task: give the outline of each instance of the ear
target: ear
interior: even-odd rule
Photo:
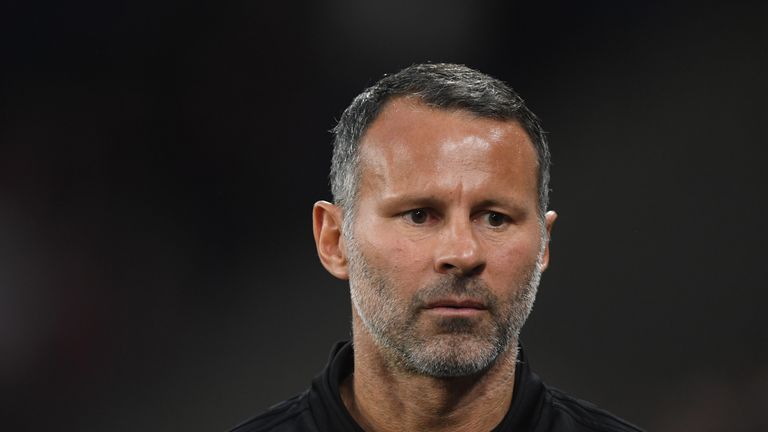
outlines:
[[[321,262],[328,272],[339,279],[348,280],[348,267],[341,229],[342,223],[342,213],[339,207],[326,201],[319,201],[314,204],[313,211],[313,231],[318,255]]]
[[[547,268],[549,263],[550,249],[550,242],[552,230],[554,223],[557,218],[557,213],[553,211],[548,211],[545,215],[546,238],[544,240],[546,243],[543,254],[542,259],[542,266],[541,270],[543,271]]]

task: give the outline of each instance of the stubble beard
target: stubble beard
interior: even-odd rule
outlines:
[[[371,265],[361,252],[354,238],[347,238],[351,296],[353,305],[364,326],[388,361],[395,367],[406,372],[441,378],[469,376],[488,369],[517,342],[519,334],[532,309],[541,275],[542,249],[535,263],[526,270],[518,287],[510,291],[510,296],[502,301],[478,278],[446,275],[418,291],[406,305],[398,301],[396,283],[387,273]],[[429,325],[419,320],[426,304],[433,300],[458,295],[482,301],[492,320],[479,320],[461,317],[440,319],[425,333],[422,325]]]

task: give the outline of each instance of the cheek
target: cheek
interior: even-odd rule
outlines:
[[[408,240],[392,238],[388,239],[379,243],[376,248],[376,253],[382,261],[388,263],[392,271],[396,271],[411,269],[419,266],[419,263],[424,260],[423,251]]]
[[[504,285],[508,285],[510,281],[515,281],[515,284],[532,270],[536,265],[539,253],[539,248],[538,239],[531,241],[517,242],[513,242],[500,249],[491,259],[489,256],[489,267],[495,268],[495,273],[506,282]]]
[[[399,281],[398,285],[402,288],[418,283],[431,267],[431,262],[429,253],[430,249],[427,245],[390,234],[374,235],[368,236],[365,245],[365,254],[368,258],[369,264],[384,272],[395,281]]]

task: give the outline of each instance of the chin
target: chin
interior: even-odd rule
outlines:
[[[423,341],[409,348],[405,353],[405,363],[408,369],[418,374],[441,378],[465,377],[482,373],[494,365],[506,348],[505,344],[500,344],[498,338],[489,338],[463,333],[465,334],[443,334],[430,337],[428,341]]]

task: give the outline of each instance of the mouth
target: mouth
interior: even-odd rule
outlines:
[[[486,309],[485,305],[481,302],[469,299],[460,300],[448,299],[441,299],[436,301],[428,303],[426,307],[427,309],[438,308],[465,308],[478,309],[482,310]]]
[[[439,299],[439,300],[428,303],[424,309],[428,312],[444,315],[467,316],[479,314],[487,310],[486,306],[481,302],[475,300],[467,299],[460,300],[458,299]]]

